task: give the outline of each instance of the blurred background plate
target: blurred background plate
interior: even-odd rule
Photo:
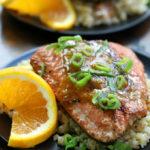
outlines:
[[[25,150],[64,150],[64,148],[58,146],[56,142],[53,142],[52,136],[50,139],[49,139],[45,142],[41,144],[34,148],[28,149]],[[5,68],[14,66],[19,65],[17,64],[24,60],[30,59],[30,58],[39,48],[40,47],[36,48],[25,53],[21,56],[15,59],[6,65],[1,68]],[[150,68],[149,70],[150,63],[150,59],[145,57],[146,56],[138,55],[139,58],[143,63],[145,67],[145,70],[148,75],[149,79],[150,77]],[[3,144],[3,148],[5,144],[5,149],[2,149],[3,150],[16,150],[12,148],[9,148],[7,147],[5,142],[3,141],[4,142],[0,144]],[[150,150],[150,142],[146,147],[142,149],[142,148],[138,150]],[[3,115],[0,115],[0,120],[2,116]],[[12,121],[7,122],[10,124],[11,122]],[[1,138],[0,141],[1,142],[2,142]],[[10,129],[7,130],[10,131]],[[1,148],[0,146],[0,150],[1,150]],[[10,128],[10,125],[9,126]],[[3,128],[4,130],[4,127]]]
[[[143,22],[145,20],[150,16],[150,10],[149,10],[145,13],[142,15],[136,15],[128,18],[128,20],[123,22],[119,24],[109,25],[110,26],[106,25],[96,26],[91,28],[87,28],[79,26],[80,27],[73,27],[72,29],[64,31],[57,31],[49,28],[42,24],[38,18],[36,18],[24,15],[20,15],[17,13],[13,11],[9,10],[7,10],[9,13],[10,14],[19,20],[23,22],[38,28],[41,29],[51,32],[54,32],[64,34],[73,35],[77,34],[84,35],[100,35],[109,34],[125,30],[130,28],[138,24]]]

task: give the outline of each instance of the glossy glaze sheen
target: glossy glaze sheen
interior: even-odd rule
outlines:
[[[45,50],[46,46],[37,51],[31,58],[31,63],[35,71],[40,75],[41,69],[41,64],[45,64],[46,68],[43,78],[47,81],[54,91],[57,99],[74,120],[90,135],[94,138],[100,141],[104,142],[108,142],[116,140],[120,136],[124,133],[124,131],[128,128],[129,124],[138,118],[146,115],[147,110],[145,102],[146,96],[145,80],[144,73],[144,69],[142,64],[131,50],[114,43],[109,43],[109,48],[97,54],[95,52],[99,49],[102,44],[102,41],[81,41],[76,47],[69,49],[65,49],[56,55],[54,53],[54,49],[48,50],[50,51]],[[86,70],[91,67],[94,62],[102,62],[108,65],[111,69],[112,73],[118,74],[119,72],[115,67],[114,63],[118,61],[124,57],[129,57],[133,59],[134,65],[130,72],[125,76],[129,84],[122,90],[118,90],[116,94],[121,103],[121,107],[118,109],[113,111],[111,110],[104,111],[98,106],[93,105],[91,102],[93,95],[98,91],[109,93],[111,93],[107,82],[106,77],[93,76],[90,82],[83,88],[77,88],[69,79],[68,75],[73,72],[78,71],[70,65],[70,59],[75,52],[80,52],[85,44],[90,45],[94,51],[93,56],[85,58],[85,62],[80,70]]]

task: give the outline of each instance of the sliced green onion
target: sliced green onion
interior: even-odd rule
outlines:
[[[111,109],[112,110],[118,109],[120,107],[120,103],[116,95],[112,94],[110,94],[106,95],[105,93],[101,94],[100,93],[99,91],[98,93],[96,93],[92,99],[92,102],[94,105],[99,104],[100,107],[105,110]]]
[[[67,150],[71,148],[73,148],[77,145],[77,141],[73,138],[74,139],[70,140],[69,145],[68,143],[65,147],[65,150]]]
[[[83,139],[79,136],[72,137],[70,134],[65,134],[64,136],[64,140],[65,150],[68,150],[70,148],[75,148],[77,145],[79,141],[83,141]]]
[[[49,50],[53,48],[59,47],[61,45],[59,43],[55,43],[50,45],[45,49],[48,50]]]
[[[123,86],[125,82],[125,77],[123,75],[119,75],[118,77],[117,75],[116,85],[119,90],[122,89]]]
[[[116,89],[113,78],[111,77],[107,77],[109,84],[110,89],[112,92],[116,92]]]
[[[102,71],[91,69],[89,69],[90,72],[94,74],[104,76],[115,77],[115,74],[110,73]]]
[[[131,58],[125,58],[127,57],[123,58],[119,63],[118,61],[117,66],[123,70],[123,71],[127,73],[132,67],[133,66],[133,62]]]
[[[66,145],[70,144],[68,143],[74,138],[69,134],[65,134],[64,139],[64,144]]]
[[[91,74],[89,72],[88,74],[84,74],[84,77],[78,81],[76,83],[77,86],[82,87],[86,85],[91,78]]]
[[[82,71],[74,73],[70,75],[69,74],[70,81],[74,83],[79,87],[82,87],[86,85],[91,78],[91,74],[87,72],[80,72]]]
[[[78,53],[77,53],[73,54],[73,55],[71,59],[71,64],[75,67],[80,67],[78,68],[82,67],[84,60],[84,56],[83,58],[82,54]]]
[[[92,99],[92,103],[95,104],[99,103],[98,102],[98,97],[99,97],[101,93],[99,92],[97,93],[96,93]]]
[[[54,54],[56,54],[60,52],[63,48],[64,47],[60,47],[54,51]]]
[[[121,142],[118,141],[113,144],[115,145],[113,145],[115,150],[132,150],[132,148],[126,144],[125,144]]]
[[[100,63],[96,63],[95,65],[94,63],[94,67],[98,70],[105,71],[106,72],[110,72],[111,70],[108,66]]]
[[[104,110],[110,109],[108,105],[109,103],[109,99],[107,98],[101,98],[100,100],[99,98],[98,104],[99,102],[99,106],[103,109],[106,109]]]
[[[82,50],[81,50],[84,55],[88,57],[92,55],[93,51],[92,47],[88,45],[84,46]]]
[[[43,63],[41,66],[41,71],[40,76],[42,77],[45,71],[45,65]]]
[[[82,39],[83,38],[79,35],[75,35],[77,36],[63,36],[58,39],[58,43],[60,43],[70,40],[81,41]]]
[[[105,110],[111,109],[112,110],[118,109],[120,107],[120,103],[116,95],[112,94],[108,94],[108,98],[100,98],[98,102],[101,108],[103,108]]]
[[[108,47],[108,40],[105,40],[103,44],[100,48],[101,49],[97,50],[96,54],[97,53],[98,53],[104,50]]]

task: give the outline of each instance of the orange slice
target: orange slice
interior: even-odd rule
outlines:
[[[57,107],[55,97],[53,92],[47,83],[39,76],[33,72],[22,67],[14,67],[6,69],[0,71],[0,102],[6,105],[6,106],[9,110],[13,110],[12,123],[12,127],[8,145],[12,147],[25,148],[33,147],[49,138],[54,132],[57,124]]]
[[[5,7],[8,9],[14,10],[22,14],[34,16],[39,16],[39,17],[44,24],[51,28],[59,30],[64,30],[69,29],[75,24],[76,18],[76,14],[71,2],[69,1],[71,0],[23,0],[0,0],[0,3]]]

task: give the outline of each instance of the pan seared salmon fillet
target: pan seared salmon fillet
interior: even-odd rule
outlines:
[[[110,142],[115,140],[123,134],[133,123],[133,122],[142,117],[146,116],[147,112],[146,99],[147,90],[146,89],[146,81],[144,73],[144,69],[143,65],[133,52],[129,49],[115,43],[109,42],[108,47],[99,51],[105,41],[88,41],[82,40],[74,47],[65,48],[57,54],[53,54],[56,48],[49,49],[51,50],[46,50],[46,46],[39,49],[31,58],[31,64],[37,74],[41,74],[41,65],[45,64],[45,70],[43,76],[42,76],[52,88],[55,94],[57,99],[64,108],[73,119],[77,122],[79,126],[87,132],[90,136],[99,141],[104,142]],[[81,71],[85,71],[92,67],[94,63],[99,63],[107,65],[111,68],[111,72],[117,76],[120,72],[115,64],[125,57],[128,57],[132,59],[133,63],[132,69],[127,73],[123,73],[126,81],[122,89],[116,91],[115,93],[120,102],[120,108],[113,110],[103,110],[99,105],[94,105],[91,101],[96,92],[115,94],[111,91],[109,84],[107,80],[107,76],[103,76],[93,75],[91,79],[84,87],[80,88],[70,81],[69,75],[80,70]],[[93,50],[93,54],[89,57],[85,56],[83,64],[81,68],[77,68],[72,66],[70,60],[74,53],[82,53],[81,51],[85,45],[89,45]]]

